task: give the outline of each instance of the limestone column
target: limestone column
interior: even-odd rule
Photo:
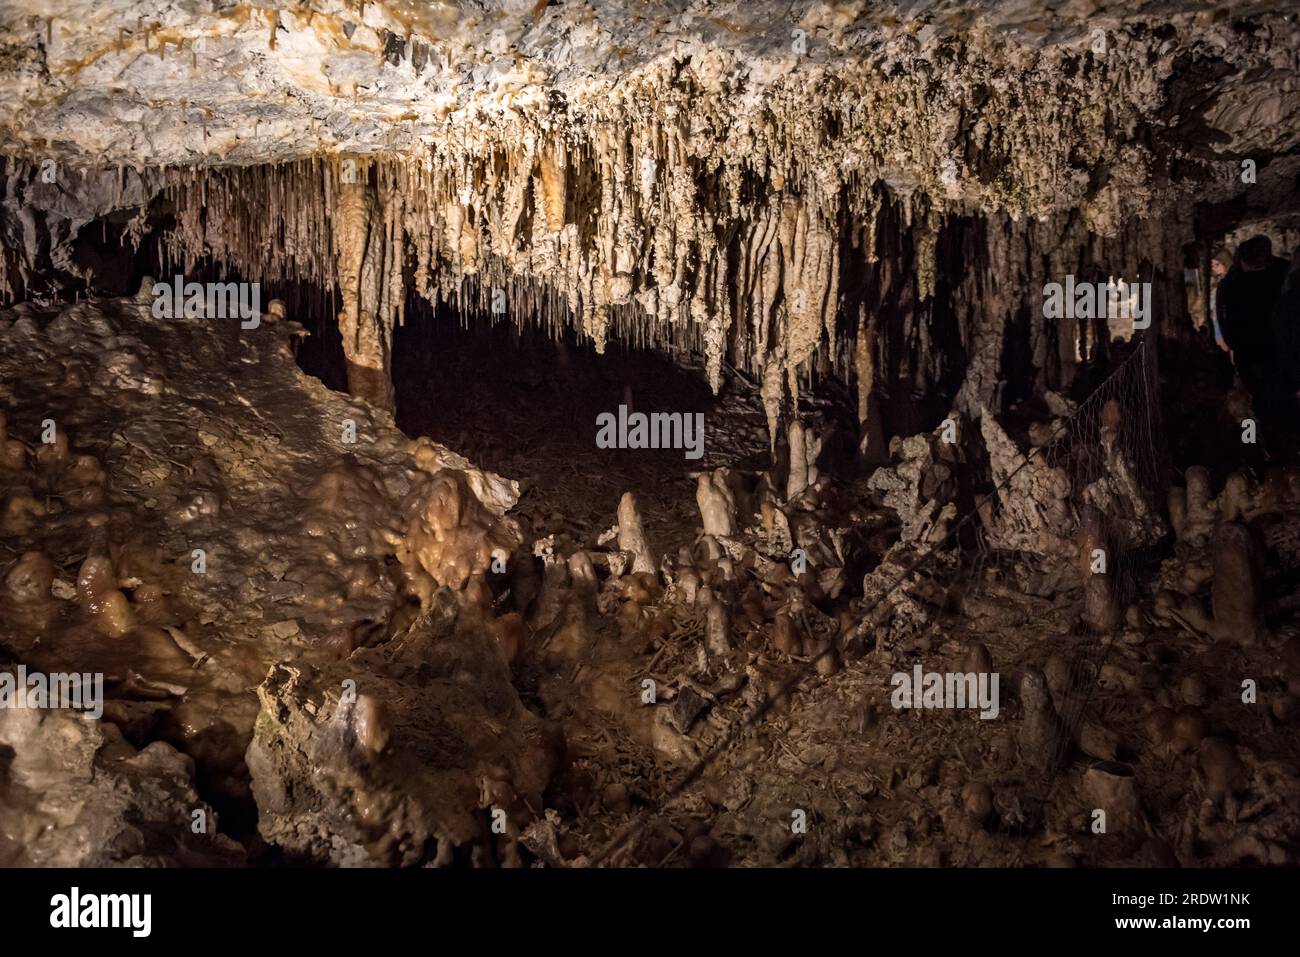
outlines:
[[[385,224],[372,188],[364,181],[341,184],[335,222],[335,251],[337,275],[342,297],[342,309],[337,318],[347,365],[348,389],[351,394],[390,411],[395,407],[391,376],[391,331],[381,303],[387,249]]]

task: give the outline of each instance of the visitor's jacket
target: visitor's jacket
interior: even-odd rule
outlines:
[[[1271,361],[1275,350],[1273,314],[1289,269],[1288,261],[1272,256],[1264,270],[1246,271],[1235,265],[1220,285],[1217,296],[1220,315],[1220,324],[1225,342],[1233,352],[1237,363]]]
[[[1287,276],[1272,318],[1274,338],[1276,344],[1278,361],[1289,379],[1292,388],[1300,388],[1300,267],[1293,267]]]

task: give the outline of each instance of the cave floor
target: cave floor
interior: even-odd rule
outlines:
[[[5,407],[0,622],[4,667],[105,674],[104,721],[0,711],[0,862],[22,864],[152,863],[451,863],[471,863],[920,866],[1293,863],[1300,844],[1300,748],[1289,686],[1300,668],[1294,617],[1300,526],[1294,514],[1264,516],[1269,637],[1247,648],[1223,644],[1140,601],[1105,649],[1079,631],[1083,589],[1028,595],[1014,558],[974,572],[957,552],[937,555],[909,578],[907,641],[874,639],[857,576],[885,581],[912,558],[892,514],[860,480],[827,483],[789,508],[789,524],[829,531],[822,580],[793,580],[771,541],[748,548],[734,578],[717,578],[718,556],[701,555],[694,479],[680,455],[594,454],[594,414],[621,400],[626,373],[566,386],[558,372],[511,384],[454,374],[483,360],[463,350],[431,382],[465,382],[455,393],[398,394],[402,432],[389,416],[327,389],[293,364],[290,324],[153,320],[145,297],[0,313],[0,397]],[[512,522],[537,562],[520,561],[480,599],[461,581],[418,608],[411,597],[412,508],[446,467],[465,473],[483,505],[453,508],[463,527],[436,526],[437,535],[489,536]],[[1053,678],[1082,649],[1094,659],[1086,693],[1085,740],[1047,773],[1034,765],[1019,677],[1033,667]],[[890,704],[892,674],[959,669],[980,642],[1004,678],[998,721],[967,711],[896,711]],[[755,472],[767,446],[761,406],[742,392],[713,407],[707,394],[681,393],[723,423],[700,468]],[[655,550],[675,556],[668,577],[614,573],[601,537],[625,491],[635,491]],[[730,602],[727,650],[711,649],[709,604],[688,597],[692,573]],[[1205,548],[1179,551],[1162,568],[1162,581],[1208,560]],[[664,802],[691,766],[726,741],[716,760],[667,807]],[[1235,756],[1213,765],[1201,744],[1208,736],[1236,742]],[[188,826],[195,807],[216,814],[221,828],[198,835]],[[761,704],[800,673],[808,676],[759,718]],[[1261,704],[1239,707],[1242,677],[1255,679]],[[570,573],[575,552],[593,559],[594,579]],[[1106,834],[1091,829],[1097,803],[1113,808]],[[495,808],[507,809],[507,834],[491,829]],[[506,481],[483,468],[522,481],[517,504]],[[629,825],[644,827],[602,856]],[[87,798],[87,779],[113,797]]]

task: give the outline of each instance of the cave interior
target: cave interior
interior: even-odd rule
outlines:
[[[1300,847],[1300,21],[1289,3],[1070,4],[501,0],[221,0],[163,5],[132,0],[8,0],[0,15],[0,335],[0,866],[1294,866]]]

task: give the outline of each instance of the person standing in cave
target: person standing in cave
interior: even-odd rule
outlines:
[[[1233,266],[1233,256],[1227,247],[1221,247],[1212,254],[1210,262],[1210,284],[1209,303],[1215,343],[1226,353],[1230,350],[1223,336],[1221,327],[1222,299],[1218,294],[1221,283]]]
[[[1238,376],[1255,401],[1257,413],[1281,395],[1279,366],[1277,360],[1273,316],[1289,267],[1287,261],[1273,255],[1271,241],[1266,235],[1258,235],[1242,243],[1238,250],[1236,263],[1220,284],[1217,295],[1222,335],[1230,350]]]

